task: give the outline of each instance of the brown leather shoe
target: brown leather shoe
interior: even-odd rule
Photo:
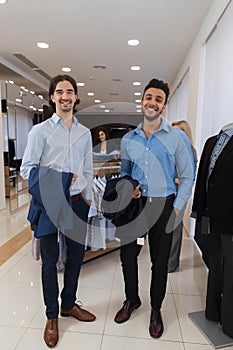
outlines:
[[[163,333],[164,327],[163,328],[163,323],[160,311],[156,311],[152,310],[151,313],[150,321],[149,332],[151,336],[151,337],[155,338],[159,338]]]
[[[58,327],[58,318],[53,318],[55,319],[48,319],[46,325],[44,332],[44,340],[47,346],[51,348],[55,347],[57,343],[59,338]]]
[[[127,300],[124,301],[123,306],[117,313],[114,319],[115,322],[119,324],[122,323],[126,322],[130,317],[133,311],[141,306],[141,302],[139,298],[137,301],[133,301]]]
[[[90,322],[95,320],[96,318],[96,316],[86,310],[81,308],[79,305],[75,304],[72,309],[67,309],[61,308],[61,316],[63,317],[67,317],[71,316],[79,320],[79,321]]]

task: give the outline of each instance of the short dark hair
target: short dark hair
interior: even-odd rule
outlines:
[[[150,88],[157,88],[163,90],[166,96],[165,103],[166,105],[170,92],[168,84],[161,80],[154,78],[145,86],[142,98],[143,100],[146,91]]]
[[[57,84],[62,81],[69,81],[71,84],[73,88],[76,95],[78,94],[78,90],[77,88],[76,81],[70,76],[66,74],[62,75],[58,75],[52,78],[50,82],[49,93],[49,103],[51,106],[53,110],[53,112],[56,112],[56,108],[55,104],[51,99],[51,95],[53,95],[55,91]],[[77,112],[76,111],[75,107],[80,103],[80,99],[78,98],[77,98],[73,108],[73,112]]]

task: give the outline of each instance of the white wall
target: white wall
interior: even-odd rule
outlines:
[[[204,73],[200,64],[201,60],[202,51],[202,47],[223,12],[230,0],[215,0],[212,5],[189,51],[183,62],[183,63],[174,80],[171,86],[171,91],[173,91],[179,83],[182,78],[187,70],[189,69],[189,87],[188,110],[188,117],[187,119],[191,126],[193,134],[194,142],[198,152],[198,157],[204,144],[200,144],[201,136],[201,132],[202,122],[199,117],[199,112],[198,108],[202,103],[201,98],[198,94],[199,90],[199,83],[200,75]]]

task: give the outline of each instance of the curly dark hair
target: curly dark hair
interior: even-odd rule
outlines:
[[[170,92],[168,84],[161,80],[154,78],[145,86],[142,98],[143,100],[146,91],[150,88],[157,88],[163,90],[166,96],[165,102],[165,106],[166,105]]]

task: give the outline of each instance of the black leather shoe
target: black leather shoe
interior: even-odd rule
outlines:
[[[124,301],[123,306],[117,313],[114,319],[115,322],[119,324],[122,323],[126,322],[130,317],[133,311],[141,306],[141,302],[139,298],[137,301],[133,301],[127,300]]]
[[[160,311],[156,311],[152,310],[151,313],[150,321],[149,332],[151,336],[151,337],[156,338],[160,338],[163,333],[164,328],[163,327],[163,323]]]

